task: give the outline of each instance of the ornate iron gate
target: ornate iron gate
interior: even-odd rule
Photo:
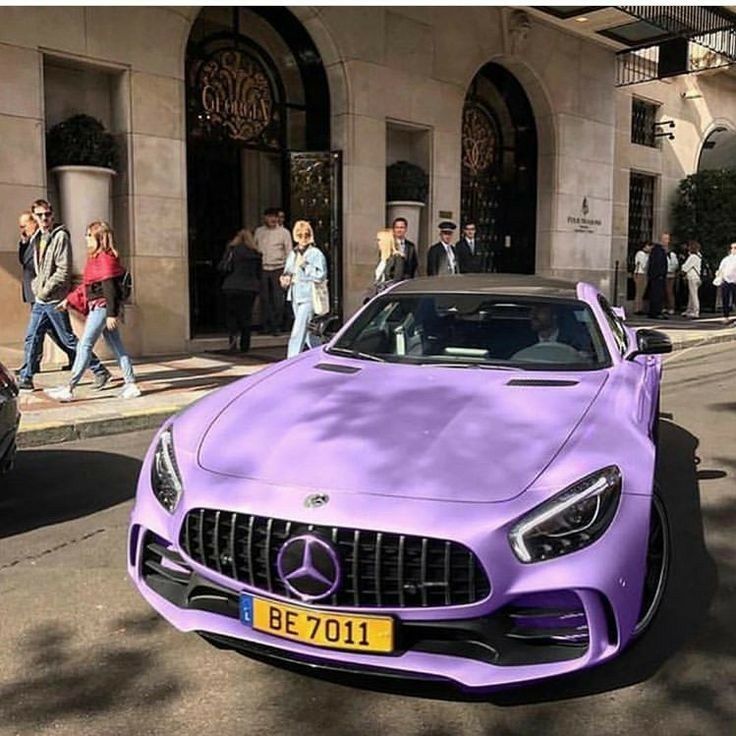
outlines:
[[[462,138],[461,218],[463,222],[473,221],[476,225],[478,239],[493,252],[497,252],[500,247],[499,207],[500,201],[500,190],[498,164],[502,143],[499,128],[491,112],[477,100],[467,100],[463,111]]]
[[[342,212],[342,152],[288,152],[289,174],[289,216],[292,224],[300,219],[308,220],[314,231],[316,243],[327,256],[331,309],[332,313],[342,316],[342,234],[341,230]]]

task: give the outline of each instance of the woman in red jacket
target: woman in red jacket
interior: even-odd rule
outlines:
[[[121,279],[125,272],[114,246],[112,229],[106,222],[93,222],[87,227],[86,240],[88,256],[83,275],[83,282],[59,304],[59,310],[71,307],[87,316],[84,333],[78,345],[76,357],[71,372],[69,384],[45,391],[51,398],[64,402],[73,401],[74,391],[89,363],[94,345],[101,335],[115,355],[123,373],[125,385],[119,396],[125,399],[138,397],[142,394],[136,384],[131,362],[124,348],[118,328],[122,310]]]

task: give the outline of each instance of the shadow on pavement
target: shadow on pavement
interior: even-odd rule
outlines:
[[[32,727],[36,733],[42,724],[52,724],[56,727],[73,717],[87,717],[102,713],[108,716],[132,710],[138,720],[145,709],[155,711],[180,694],[181,684],[168,668],[156,665],[157,653],[144,641],[134,648],[130,647],[130,637],[114,636],[124,633],[124,628],[151,634],[163,624],[157,615],[147,614],[121,622],[110,622],[112,630],[92,647],[71,626],[52,621],[31,631],[18,645],[19,653],[25,664],[21,675],[0,685],[0,695],[4,726]]]
[[[28,449],[18,451],[13,471],[0,479],[0,539],[42,527],[78,518],[116,505],[133,497],[141,463],[135,459],[117,454],[76,449],[40,450]]]

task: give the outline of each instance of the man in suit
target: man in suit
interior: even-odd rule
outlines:
[[[472,221],[466,223],[463,229],[463,235],[455,246],[455,249],[457,254],[460,273],[482,273],[487,271],[487,254],[476,237],[476,225]]]
[[[452,241],[457,225],[450,221],[441,221],[438,226],[440,240],[436,243],[432,245],[427,254],[427,276],[454,274],[460,273],[456,252]]]
[[[418,258],[416,245],[412,242],[406,239],[406,235],[408,227],[408,223],[406,219],[402,217],[398,217],[393,220],[392,225],[393,235],[397,248],[405,260],[403,279],[411,279],[416,276],[418,267]]]
[[[663,313],[666,291],[667,261],[667,253],[664,247],[661,243],[654,243],[649,255],[647,266],[647,294],[649,301],[649,310],[648,317],[658,319],[665,319],[668,317]]]

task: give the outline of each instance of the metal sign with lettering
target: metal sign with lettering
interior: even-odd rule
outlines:
[[[189,93],[190,123],[193,136],[203,138],[226,138],[236,142],[257,144],[275,148],[279,146],[276,132],[278,116],[271,80],[260,60],[243,48],[218,48],[204,58],[193,59],[189,71]]]

